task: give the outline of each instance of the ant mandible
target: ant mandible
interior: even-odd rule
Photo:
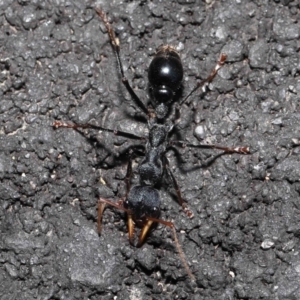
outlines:
[[[147,108],[134,91],[125,76],[120,54],[120,45],[104,11],[100,8],[96,8],[96,12],[101,18],[107,30],[117,61],[123,84],[140,110],[148,117],[149,134],[147,138],[128,133],[91,124],[72,124],[61,121],[55,121],[52,125],[56,128],[62,127],[64,128],[83,129],[87,128],[109,132],[132,139],[146,140],[146,145],[134,146],[130,147],[130,155],[125,178],[126,188],[126,196],[117,203],[100,197],[98,201],[98,232],[101,233],[101,220],[106,205],[114,207],[127,213],[129,238],[131,244],[134,244],[134,228],[135,222],[141,229],[137,246],[141,247],[153,223],[160,223],[172,229],[176,246],[183,264],[191,280],[195,279],[188,265],[178,240],[174,224],[171,222],[159,219],[161,199],[156,186],[161,182],[163,175],[168,176],[173,184],[180,204],[187,215],[191,218],[192,214],[187,208],[181,194],[179,186],[170,168],[166,154],[172,146],[218,149],[227,154],[237,153],[242,154],[249,154],[249,147],[224,147],[216,145],[199,145],[187,144],[182,141],[169,141],[169,135],[180,120],[180,108],[195,91],[201,87],[204,92],[207,86],[213,79],[226,60],[226,55],[222,54],[214,69],[206,79],[198,83],[186,97],[175,106],[175,116],[169,118],[170,110],[173,104],[174,97],[181,86],[183,78],[183,66],[179,55],[173,46],[166,45],[160,47],[154,57],[149,67],[148,74],[151,96],[150,108]],[[135,152],[139,152],[142,147],[144,158],[137,169],[140,177],[140,184],[131,187],[132,167],[132,160]]]

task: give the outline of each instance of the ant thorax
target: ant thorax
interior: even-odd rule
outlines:
[[[148,141],[146,145],[145,158],[141,163],[139,167],[140,182],[143,185],[155,186],[159,181],[160,183],[163,173],[163,166],[162,161],[164,154],[166,150],[167,142],[168,129],[166,126],[159,124],[154,124],[150,129]]]

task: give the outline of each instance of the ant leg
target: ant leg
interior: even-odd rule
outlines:
[[[218,71],[224,64],[227,57],[227,55],[223,53],[222,53],[218,62],[217,63],[217,64],[211,73],[207,78],[202,81],[198,82],[194,88],[192,90],[181,102],[176,104],[175,109],[175,116],[173,120],[173,122],[174,126],[178,126],[177,125],[180,121],[180,109],[181,107],[186,101],[195,91],[201,87],[202,87],[202,91],[205,92],[208,85],[214,78],[216,75]]]
[[[140,140],[144,140],[144,138],[131,133],[129,133],[117,130],[118,129],[111,129],[103,128],[103,127],[91,124],[80,124],[70,123],[62,121],[54,121],[52,125],[55,129],[60,128],[71,128],[76,130],[79,129],[94,129],[96,130],[110,132],[114,134],[114,135],[121,136],[132,139]]]
[[[134,224],[132,215],[131,211],[130,211],[123,206],[124,199],[119,200],[117,204],[113,202],[103,198],[99,198],[98,203],[98,218],[97,222],[98,226],[98,233],[101,234],[102,225],[101,224],[103,212],[105,208],[106,205],[109,205],[114,207],[127,213],[128,219],[128,226],[129,240],[132,245],[135,243],[133,242],[134,236]]]
[[[176,145],[182,147],[182,148],[187,147],[196,148],[215,149],[222,150],[227,154],[231,154],[235,153],[242,154],[250,154],[250,150],[249,147],[225,147],[216,145],[206,144],[199,144],[197,145],[185,143],[184,141],[172,141],[171,140],[170,145]]]
[[[124,200],[122,199],[117,203],[115,203],[111,201],[100,197],[98,201],[98,217],[97,221],[98,229],[98,233],[101,234],[102,225],[101,224],[103,212],[107,204],[108,205],[109,205],[123,211],[127,213],[129,213],[129,211],[123,207],[123,204]]]
[[[131,185],[132,169],[132,153],[129,158],[128,164],[127,166],[127,170],[125,178],[126,190],[126,199],[128,196],[128,194],[130,190]]]
[[[146,235],[150,228],[153,223],[154,222],[162,224],[172,229],[173,236],[177,250],[179,254],[182,263],[187,273],[193,282],[194,280],[195,282],[195,277],[192,273],[187,263],[187,261],[183,251],[180,244],[177,236],[175,227],[173,223],[163,220],[150,217],[147,217],[147,221],[143,228],[142,229],[139,239],[138,246],[139,247],[142,245]]]
[[[202,91],[205,92],[208,85],[214,78],[216,75],[218,71],[224,64],[227,57],[227,55],[223,53],[222,53],[215,67],[208,77],[202,81],[198,82],[196,85],[188,95],[180,102],[180,106],[198,89],[201,87],[202,87]]]
[[[164,166],[166,170],[168,175],[171,179],[177,195],[179,204],[181,205],[183,210],[189,218],[191,218],[193,217],[193,213],[187,208],[187,206],[182,197],[180,188],[175,177],[172,172],[169,166],[169,162],[168,162],[167,158],[164,158]]]
[[[132,170],[132,158],[133,154],[131,151],[128,163],[127,168],[125,179],[126,189],[126,199],[127,199],[129,191],[130,191],[131,184]],[[130,244],[134,245],[134,225],[133,218],[131,213],[127,213],[127,222],[129,238]]]
[[[133,99],[140,109],[147,115],[148,115],[148,110],[144,104],[136,94],[130,85],[128,80],[125,76],[122,62],[120,56],[120,43],[119,41],[116,37],[111,25],[108,20],[107,16],[104,11],[100,8],[98,7],[99,8],[95,8],[95,9],[97,13],[101,18],[107,30],[110,40],[112,46],[116,56],[119,70],[122,78],[122,82]]]

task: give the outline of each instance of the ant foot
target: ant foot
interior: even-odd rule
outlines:
[[[193,212],[188,209],[186,205],[181,206],[183,207],[183,210],[186,215],[190,218],[193,218],[194,216]]]

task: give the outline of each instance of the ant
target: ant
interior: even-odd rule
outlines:
[[[125,76],[120,54],[120,45],[104,11],[99,8],[94,9],[102,20],[108,33],[113,50],[116,56],[122,82],[141,112],[146,115],[148,120],[149,134],[147,138],[128,133],[91,124],[72,124],[58,120],[53,123],[54,128],[92,129],[110,132],[119,136],[146,141],[146,145],[131,146],[125,181],[126,185],[126,196],[117,203],[100,197],[98,201],[98,232],[101,233],[101,220],[106,205],[114,207],[127,213],[129,238],[130,243],[134,245],[134,228],[135,222],[141,229],[137,246],[142,246],[153,223],[160,223],[172,229],[176,246],[183,264],[191,279],[196,280],[188,265],[176,234],[175,225],[171,222],[159,219],[161,199],[157,186],[162,180],[163,176],[169,177],[175,189],[179,203],[188,216],[192,218],[192,214],[188,209],[182,197],[179,186],[170,168],[166,154],[173,146],[217,149],[222,150],[225,155],[234,153],[245,154],[250,154],[248,147],[225,147],[214,145],[199,145],[187,144],[182,141],[169,141],[169,136],[180,120],[180,108],[191,95],[201,87],[204,92],[209,83],[213,80],[220,68],[225,64],[226,54],[222,54],[214,69],[206,79],[199,82],[183,100],[175,104],[175,115],[169,119],[170,112],[176,95],[181,86],[183,78],[183,66],[179,55],[175,48],[169,45],[161,46],[158,50],[149,66],[148,75],[151,97],[150,107],[146,107],[134,91]],[[144,158],[138,168],[140,183],[131,188],[132,166],[132,161],[135,154],[139,154],[141,147]]]

